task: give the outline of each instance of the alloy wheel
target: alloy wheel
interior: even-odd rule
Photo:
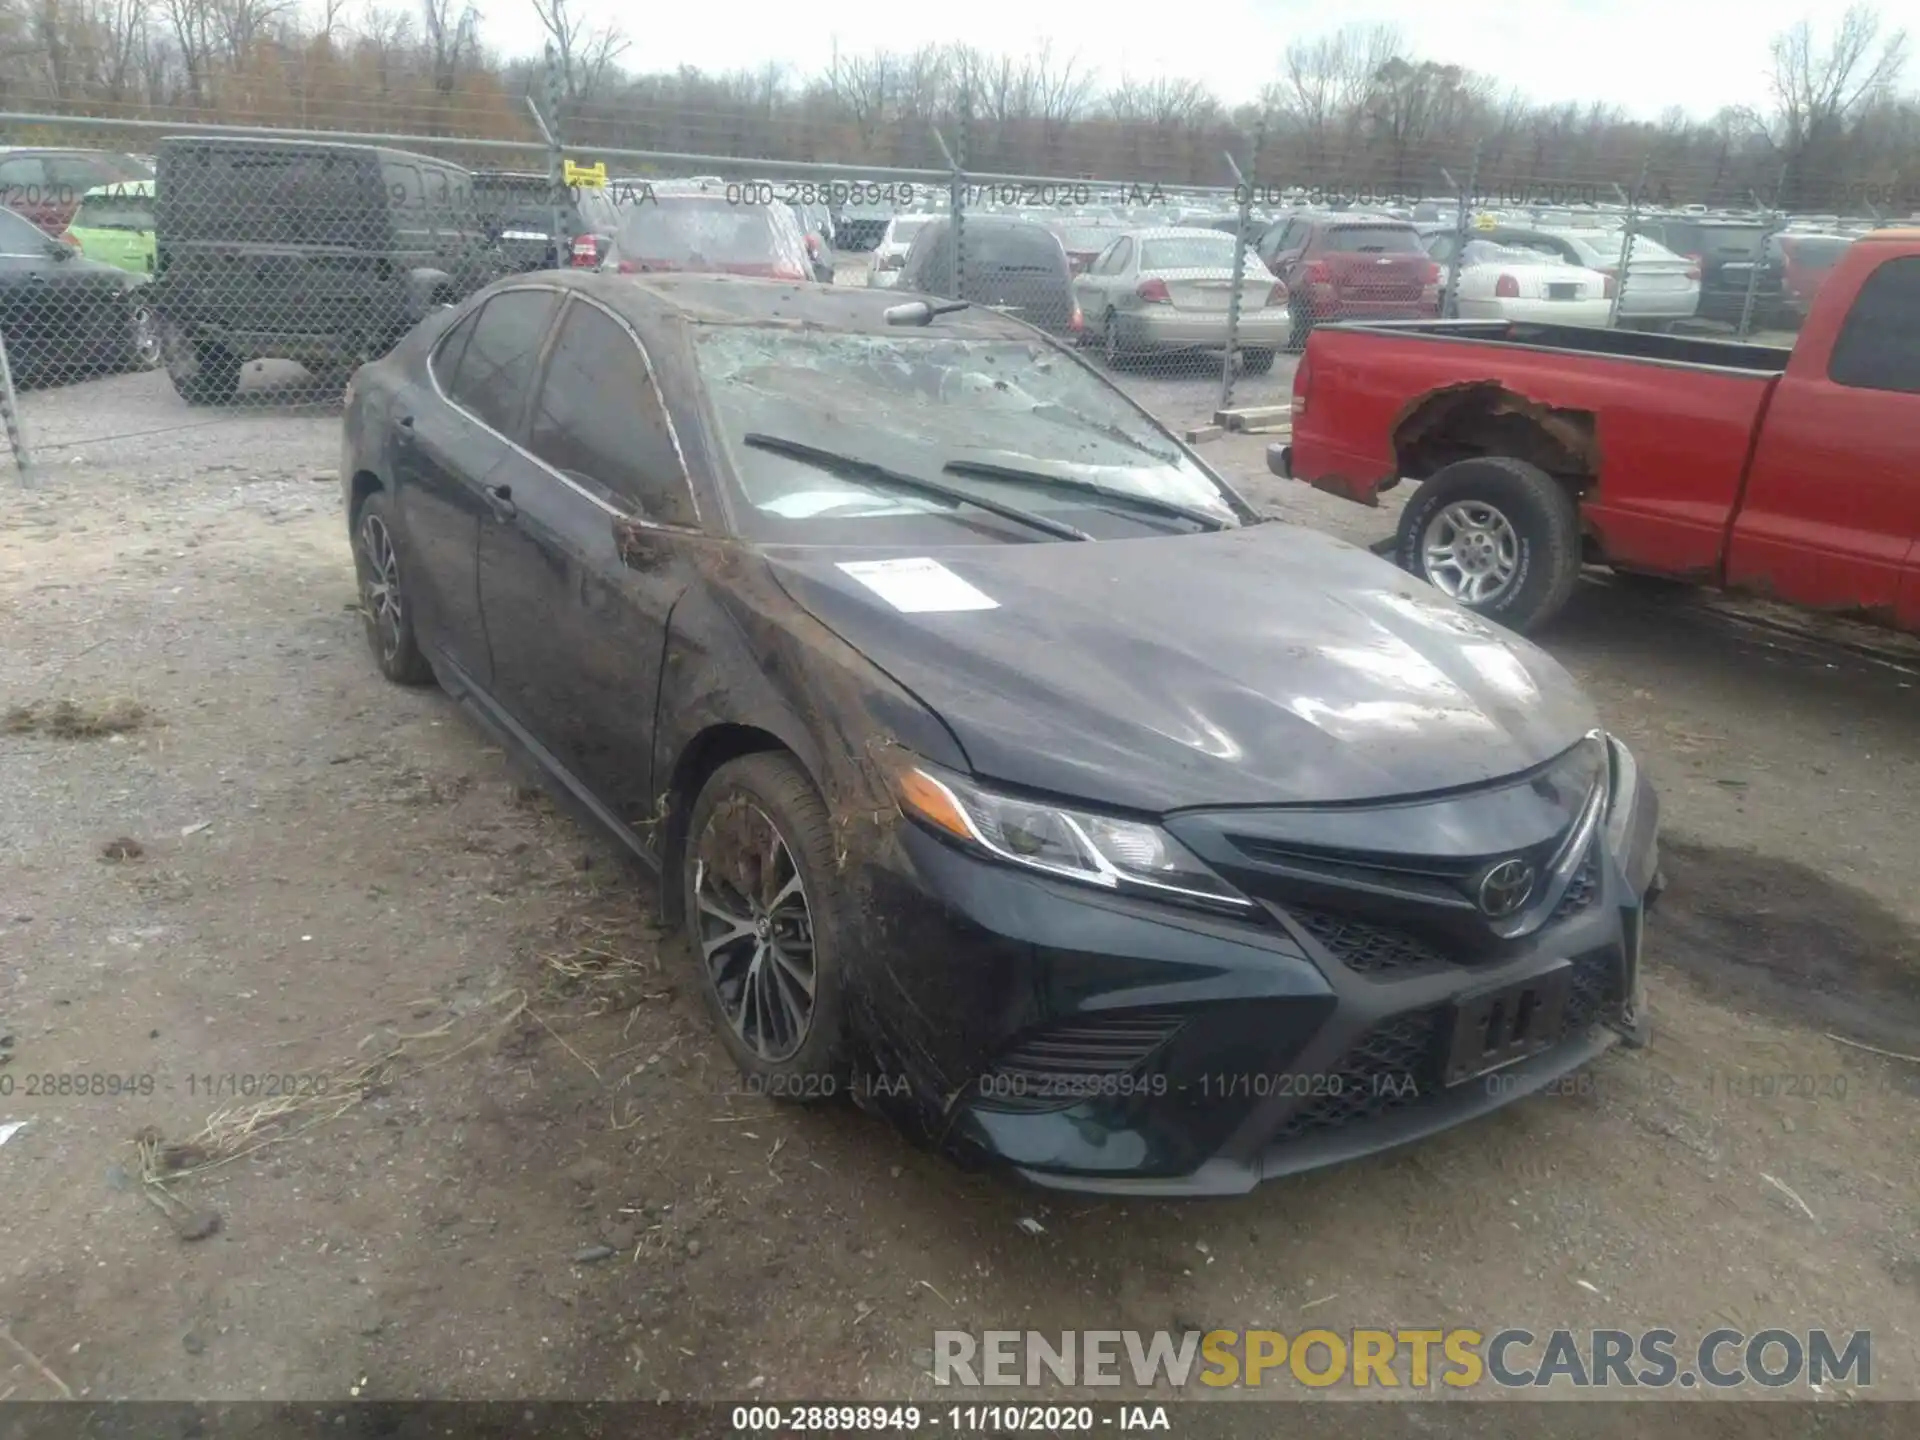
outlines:
[[[1500,510],[1480,500],[1460,500],[1444,507],[1427,525],[1421,541],[1421,566],[1428,581],[1452,599],[1468,605],[1482,605],[1499,598],[1513,582],[1519,567],[1519,540],[1512,523]]]
[[[362,519],[359,527],[362,562],[361,587],[363,608],[379,633],[383,659],[391,662],[398,655],[404,634],[404,615],[397,558],[389,530],[379,516],[367,513]]]
[[[813,918],[809,898],[791,848],[767,813],[738,795],[714,809],[695,848],[694,895],[698,941],[703,964],[727,1022],[743,1043],[764,1061],[779,1062],[792,1057],[805,1042],[813,1020],[816,990]]]
[[[143,304],[134,306],[129,317],[129,355],[136,366],[144,371],[156,368],[162,360],[162,343],[158,324],[151,308]]]

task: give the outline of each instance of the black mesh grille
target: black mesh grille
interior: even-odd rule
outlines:
[[[1139,1073],[1151,1056],[1183,1026],[1185,1018],[1179,1011],[1131,1010],[1108,1016],[1091,1017],[1032,1031],[1014,1042],[976,1084],[977,1102],[990,1108],[1027,1111],[1062,1109],[1087,1099],[1121,1098],[1142,1092],[1132,1086],[1116,1083]]]
[[[1612,952],[1602,951],[1587,954],[1577,958],[1566,1008],[1566,1031],[1570,1036],[1592,1026],[1609,1007],[1616,1005],[1624,998],[1618,959]]]
[[[1397,1017],[1368,1032],[1329,1073],[1328,1092],[1309,1101],[1276,1131],[1276,1141],[1371,1120],[1429,1098],[1439,1087],[1435,1066],[1437,1030],[1449,1011],[1430,1010]],[[1621,997],[1620,968],[1612,952],[1598,951],[1576,958],[1565,1015],[1564,1037],[1571,1038],[1589,1030]]]
[[[1442,951],[1412,933],[1341,915],[1301,909],[1289,909],[1288,913],[1347,968],[1364,975],[1404,974],[1444,968],[1451,962]]]
[[[1440,1012],[1431,1010],[1395,1017],[1365,1034],[1327,1076],[1326,1093],[1313,1098],[1282,1125],[1274,1138],[1283,1140],[1371,1119],[1417,1102],[1435,1087],[1433,1059]]]

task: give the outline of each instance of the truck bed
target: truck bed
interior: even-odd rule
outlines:
[[[1544,350],[1575,352],[1589,355],[1746,371],[1769,376],[1783,373],[1792,352],[1786,348],[1725,340],[1593,327],[1501,320],[1411,320],[1407,321],[1351,322],[1317,326],[1316,331],[1361,331]]]
[[[1728,518],[1739,502],[1749,449],[1791,353],[1774,347],[1575,326],[1479,320],[1354,323],[1316,327],[1296,375],[1291,445],[1283,461],[1289,475],[1368,506],[1403,480],[1419,480],[1462,457],[1491,453],[1532,460],[1550,472],[1582,477],[1582,524],[1600,551],[1626,567],[1675,576],[1717,574]],[[1515,440],[1544,433],[1554,438],[1544,454]]]

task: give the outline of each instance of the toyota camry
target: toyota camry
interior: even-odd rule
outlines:
[[[1494,1109],[1643,1034],[1641,916],[1658,889],[1657,799],[1639,768],[1557,662],[1358,547],[1262,515],[1146,412],[1061,344],[994,310],[876,290],[714,276],[548,273],[510,278],[431,318],[389,355],[359,370],[348,394],[341,477],[368,638],[388,679],[442,686],[661,878],[663,905],[720,1039],[759,1090],[804,1100],[853,1095],[924,1138],[1051,1186],[1142,1193],[1216,1193],[1413,1140]]]

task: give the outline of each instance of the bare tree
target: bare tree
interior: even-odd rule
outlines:
[[[211,30],[217,36],[229,62],[236,69],[244,66],[274,25],[293,9],[294,0],[205,0],[205,6],[211,13]]]
[[[1124,78],[1106,97],[1106,111],[1116,120],[1163,130],[1190,128],[1212,116],[1218,109],[1218,101],[1204,84],[1195,80],[1170,77],[1157,77],[1146,81]]]
[[[212,78],[212,58],[217,30],[217,20],[210,0],[159,0],[180,54],[189,101],[197,109],[209,104]]]
[[[864,146],[871,146],[890,117],[895,103],[898,61],[890,54],[883,51],[858,56],[844,53],[834,41],[828,66],[822,78],[826,90],[854,124]]]
[[[480,17],[476,9],[464,0],[423,0],[423,26],[434,89],[443,98],[450,96],[456,87],[464,66],[478,56],[478,28]]]
[[[1855,5],[1845,13],[1830,43],[1823,47],[1817,42],[1809,22],[1804,20],[1774,38],[1770,78],[1783,147],[1791,152],[1827,126],[1851,119],[1898,81],[1907,57],[1907,33],[1901,29],[1882,35],[1880,15],[1867,5]]]
[[[585,16],[572,9],[572,0],[532,0],[533,8],[552,45],[560,69],[565,95],[571,101],[587,101],[600,89],[621,56],[630,48],[630,42],[616,22],[609,21],[591,29]]]
[[[1044,138],[1050,146],[1058,143],[1063,131],[1085,111],[1093,95],[1098,74],[1080,66],[1077,55],[1070,56],[1056,66],[1053,59],[1051,42],[1042,42],[1029,61],[1028,68],[1032,76],[1031,95],[1033,106],[1041,122]]]

